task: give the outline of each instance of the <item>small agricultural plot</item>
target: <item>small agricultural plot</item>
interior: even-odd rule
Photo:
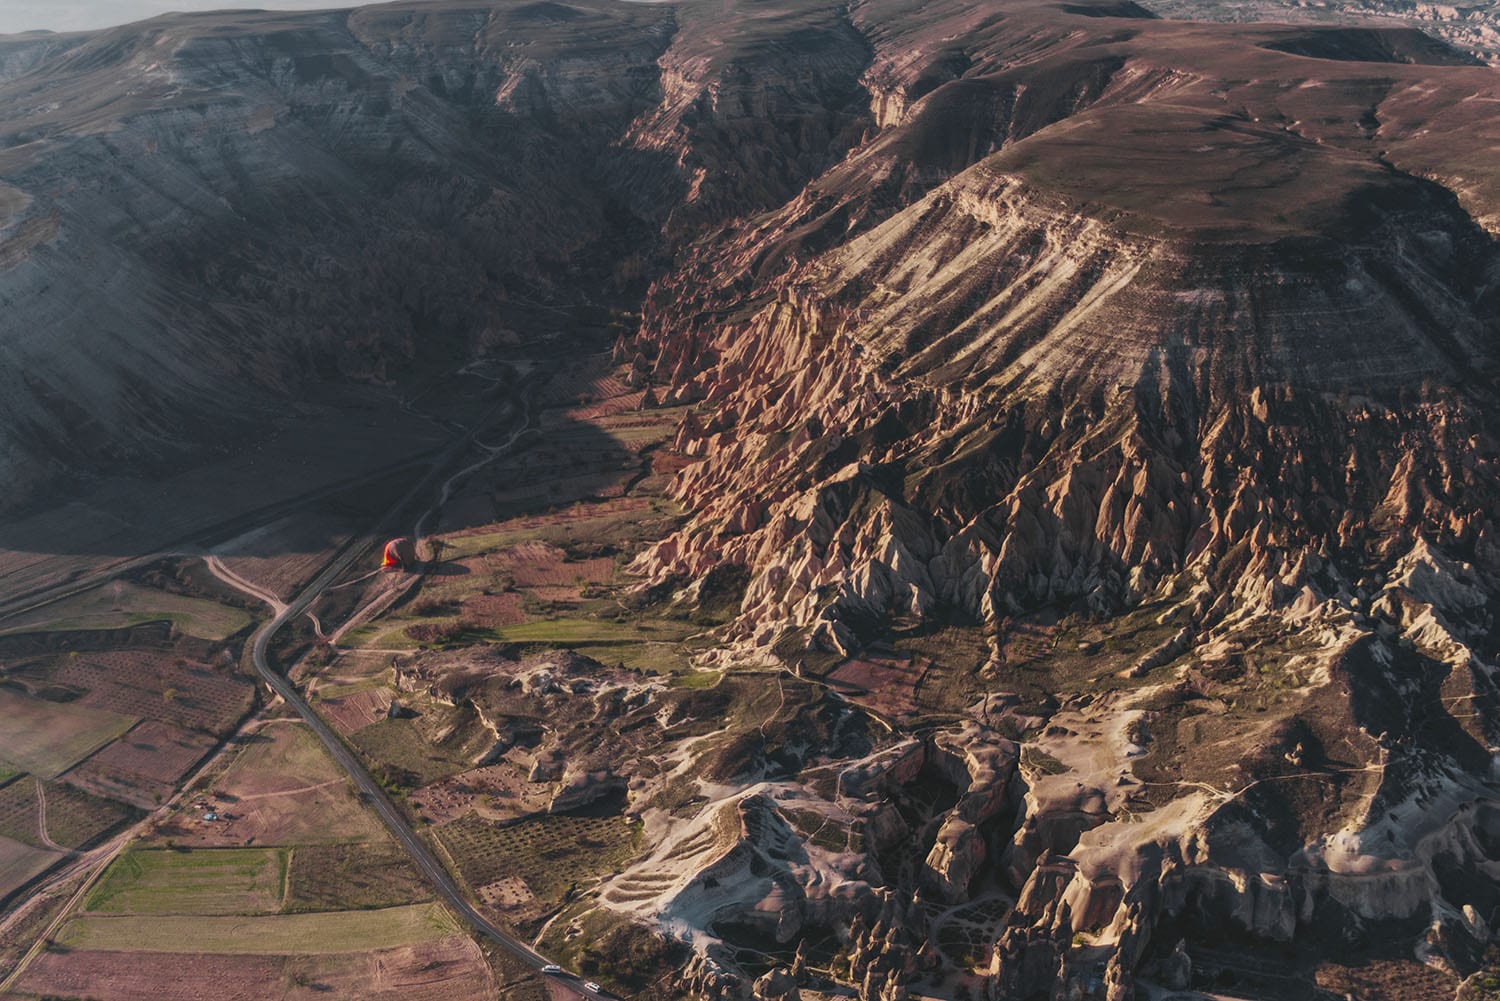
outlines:
[[[72,770],[67,777],[69,783],[92,794],[122,801],[143,809],[148,809],[166,800],[186,773],[212,749],[215,743],[212,737],[153,720],[143,722]]]
[[[112,914],[175,914],[218,915],[275,913],[281,909],[287,862],[287,851],[276,849],[214,849],[206,850],[132,850],[118,857],[86,900],[85,911]]]
[[[43,849],[8,838],[0,836],[0,901],[4,900],[13,892],[50,867],[58,860],[63,857],[61,853]]]
[[[499,554],[489,562],[501,572],[507,574],[518,588],[560,588],[571,593],[568,597],[576,597],[580,585],[586,583],[603,584],[612,580],[615,573],[614,559],[605,557],[571,560],[563,549],[543,542],[527,542],[512,547]]]
[[[0,836],[35,846],[40,846],[39,827],[39,805],[37,795],[37,781],[29,776],[23,776],[0,789]]]
[[[385,718],[392,698],[386,691],[379,689],[366,689],[332,698],[320,697],[317,708],[318,714],[325,719],[341,734],[345,736]]]
[[[371,843],[300,846],[292,850],[285,907],[287,911],[346,910],[387,907],[432,899],[431,887],[405,851],[392,840]]]
[[[440,839],[470,886],[482,886],[510,876],[520,877],[538,898],[557,900],[574,884],[589,881],[602,874],[619,871],[633,859],[639,847],[640,826],[624,817],[541,816],[508,825],[495,825],[470,815],[436,829]]]
[[[84,654],[69,658],[53,673],[55,682],[85,691],[77,704],[221,735],[226,735],[251,707],[254,689],[253,683],[225,668],[212,668],[163,651],[143,650],[119,650]]]
[[[201,598],[165,592],[122,580],[117,580],[6,620],[3,634],[42,631],[105,630],[123,628],[151,621],[168,620],[182,633],[209,640],[222,640],[246,627],[253,620],[245,611]]]
[[[121,804],[96,797],[61,783],[42,783],[30,776],[25,776],[0,789],[0,836],[41,848],[51,847],[47,840],[66,848],[77,848],[88,844],[132,818],[131,810]],[[41,829],[42,810],[45,806],[46,838]]]
[[[0,761],[9,767],[47,779],[54,778],[105,744],[124,733],[135,721],[132,717],[74,702],[56,703],[20,694],[11,689],[0,687]]]
[[[140,916],[86,915],[72,919],[59,933],[58,943],[66,948],[144,952],[196,952],[226,954],[281,955],[353,952],[396,947],[445,938],[461,931],[453,917],[438,904],[431,903],[370,910],[249,916],[231,915],[164,915]]]

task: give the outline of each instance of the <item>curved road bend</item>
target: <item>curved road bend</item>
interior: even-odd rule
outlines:
[[[291,601],[253,635],[250,649],[253,666],[267,685],[301,716],[363,795],[367,798],[393,835],[397,838],[446,903],[478,932],[538,972],[551,961],[483,916],[468,900],[450,874],[363,765],[284,676],[270,666],[267,655],[270,642],[283,626],[304,612],[309,605],[377,541],[377,529],[352,542]],[[411,489],[382,521],[382,525],[434,480],[446,463],[438,461],[424,479]],[[608,994],[586,990],[580,982],[571,979],[552,982],[588,998],[608,998]],[[451,460],[473,438],[472,432],[454,446],[445,457]]]

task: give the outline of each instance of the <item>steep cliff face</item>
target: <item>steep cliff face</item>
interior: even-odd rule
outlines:
[[[389,9],[357,14],[181,16],[52,43],[13,44],[3,87],[6,206],[0,279],[7,302],[3,404],[8,504],[21,501],[54,470],[185,459],[210,429],[232,427],[323,379],[378,379],[540,333],[538,305],[608,297],[609,266],[636,225],[602,186],[599,156],[656,94],[658,57],[673,30],[668,12],[646,8],[550,8],[545,4],[494,10],[484,5],[447,5],[414,15]]]

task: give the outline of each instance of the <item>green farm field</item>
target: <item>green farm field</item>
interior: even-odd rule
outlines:
[[[117,858],[88,898],[84,909],[98,913],[156,915],[165,914],[219,915],[276,913],[282,906],[288,860],[286,850],[267,848],[243,849],[133,850]]]
[[[0,687],[0,764],[47,779],[54,778],[110,741],[122,735],[136,722],[134,718],[72,703],[58,704],[27,696]]]
[[[459,925],[442,906],[430,903],[372,910],[250,916],[159,915],[155,916],[89,915],[73,919],[60,932],[57,944],[73,949],[192,953],[279,955],[353,952],[389,948],[436,940],[459,933]]]

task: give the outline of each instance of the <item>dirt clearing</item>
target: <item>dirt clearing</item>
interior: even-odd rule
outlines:
[[[218,820],[206,820],[207,810],[184,809],[175,816],[168,834],[180,844],[196,847],[317,844],[366,841],[383,837],[383,829],[374,815],[359,802],[350,783],[329,757],[315,736],[300,721],[269,724],[247,738],[224,774],[212,781],[213,801]]]

